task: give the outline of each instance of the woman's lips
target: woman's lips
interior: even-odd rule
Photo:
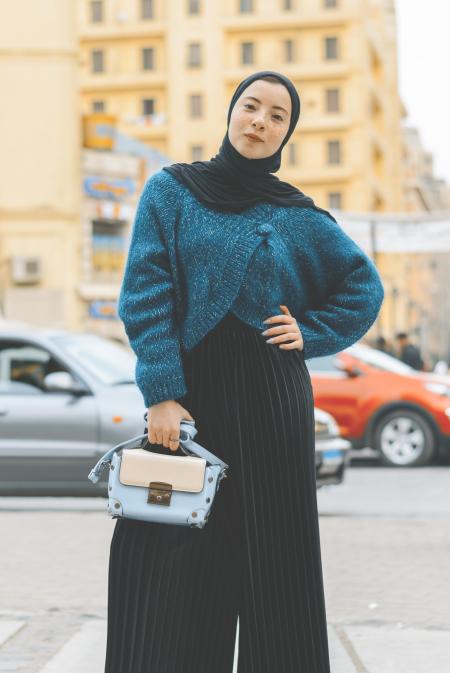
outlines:
[[[264,142],[260,139],[255,137],[253,137],[247,134],[244,134],[247,139],[253,142]]]

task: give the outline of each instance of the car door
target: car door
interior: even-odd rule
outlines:
[[[338,354],[308,359],[306,363],[311,376],[315,405],[333,415],[339,425],[342,434],[345,438],[350,434],[354,423],[355,414],[358,414],[359,405],[364,398],[363,391],[364,380],[365,376],[363,372],[358,376],[352,376],[341,368],[342,362]]]
[[[47,391],[43,381],[47,372],[66,371],[78,380],[66,364],[41,345],[32,341],[0,339],[0,460],[1,464],[0,491],[5,494],[40,494],[69,491],[82,479],[86,485],[87,475],[86,468],[90,466],[98,451],[98,416],[96,398],[86,386],[86,394],[78,395],[63,391]]]

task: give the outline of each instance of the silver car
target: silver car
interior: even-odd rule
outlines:
[[[105,495],[108,475],[106,470],[96,485],[88,480],[87,475],[100,456],[113,446],[146,431],[144,402],[134,378],[136,356],[128,347],[95,334],[1,325],[0,333],[0,495]],[[349,444],[336,435],[337,427],[332,416],[316,409],[316,448],[318,483],[337,483],[342,480]]]

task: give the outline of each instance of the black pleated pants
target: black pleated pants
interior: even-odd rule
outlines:
[[[311,382],[302,352],[297,349],[285,350],[267,342],[260,332],[229,313],[188,353],[182,353],[188,393],[180,401],[193,415],[198,433],[194,439],[229,463],[228,478],[221,481],[209,519],[204,529],[117,519],[111,543],[109,569],[107,643],[105,673],[232,673],[237,622],[239,616],[238,673],[330,673],[330,669],[315,480],[314,409]]]

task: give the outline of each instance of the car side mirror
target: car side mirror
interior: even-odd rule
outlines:
[[[335,362],[335,365],[340,369],[346,373],[350,378],[355,378],[363,374],[363,372],[359,367],[354,364],[345,364],[341,362]]]
[[[345,370],[349,376],[351,378],[355,378],[359,376],[363,373],[361,369],[355,365],[349,365],[349,366],[345,368]]]
[[[86,392],[83,386],[76,382],[70,373],[62,371],[60,372],[54,372],[47,374],[44,378],[44,383],[45,387],[48,392],[64,392],[76,394],[83,394]]]

